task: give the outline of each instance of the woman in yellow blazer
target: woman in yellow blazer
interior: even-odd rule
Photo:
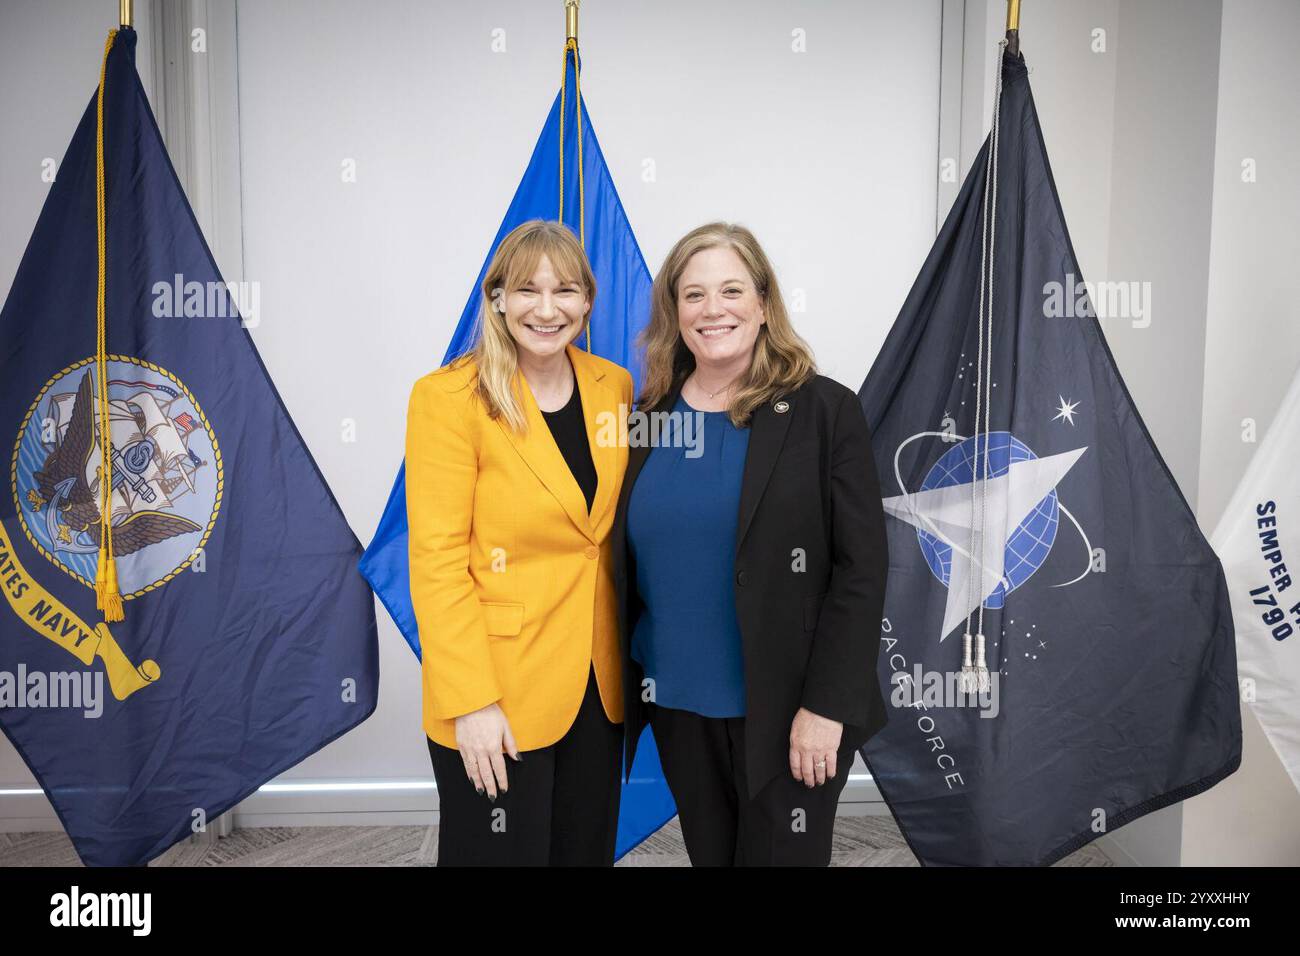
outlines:
[[[617,440],[634,392],[628,371],[573,344],[586,332],[596,282],[578,239],[562,224],[536,220],[517,227],[502,240],[485,274],[478,338],[470,354],[417,380],[409,402],[406,455],[411,590],[423,654],[423,718],[440,799],[439,865],[612,865],[620,786],[623,704],[611,551],[608,539],[627,459],[627,446]]]

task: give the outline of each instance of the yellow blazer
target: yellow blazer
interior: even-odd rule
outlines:
[[[520,750],[538,749],[558,741],[575,721],[593,664],[605,713],[614,723],[623,721],[621,666],[611,548],[608,539],[629,454],[619,437],[633,398],[633,382],[628,370],[571,344],[567,349],[575,374],[598,481],[591,512],[521,373],[515,379],[528,421],[526,435],[515,434],[503,420],[492,421],[473,391],[477,369],[472,359],[458,369],[443,368],[421,377],[413,387],[407,414],[406,479],[411,594],[418,625],[423,661],[423,724],[427,735],[442,746],[456,748],[454,718],[498,701]]]

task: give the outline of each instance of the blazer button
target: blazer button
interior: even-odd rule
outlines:
[[[737,572],[736,580],[738,585],[745,586],[748,580],[746,571],[742,570]]]
[[[594,546],[588,546],[584,551],[585,558],[596,560],[599,556],[599,549]]]

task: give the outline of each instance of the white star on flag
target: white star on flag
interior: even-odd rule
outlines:
[[[1061,404],[1057,407],[1058,414],[1051,419],[1054,421],[1060,419],[1068,422],[1069,424],[1074,425],[1074,421],[1073,416],[1080,402],[1067,402],[1063,397],[1058,395]]]

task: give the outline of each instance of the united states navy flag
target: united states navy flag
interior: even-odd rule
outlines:
[[[125,27],[110,36],[100,89],[74,133],[0,316],[0,431],[9,441],[8,491],[0,501],[0,725],[43,787],[82,860],[88,865],[137,865],[147,861],[368,717],[376,705],[378,660],[373,598],[355,566],[360,548],[261,363],[177,181],[134,67],[135,32]],[[120,605],[102,579],[110,543]],[[97,320],[101,283],[104,299],[102,341]]]
[[[862,748],[870,770],[915,855],[926,865],[1047,865],[1137,817],[1211,788],[1240,765],[1241,739],[1233,624],[1223,571],[1125,388],[1082,282],[1054,184],[1022,56],[1005,57],[994,126],[862,388],[889,528],[889,571],[879,677],[895,707],[887,726]]]
[[[566,50],[564,84],[554,102],[521,181],[475,281],[444,358],[444,365],[472,347],[481,305],[481,282],[498,244],[512,229],[531,219],[561,220],[581,236],[595,277],[597,290],[590,321],[590,350],[629,369],[639,389],[640,365],[634,340],[648,320],[651,277],[614,186],[584,104],[577,95],[580,66],[576,49]],[[410,594],[404,465],[399,471],[378,527],[359,566],[418,658],[421,654],[418,629]],[[616,853],[621,856],[657,830],[677,812],[665,782],[651,731],[647,729],[632,769],[631,780],[623,785]]]

